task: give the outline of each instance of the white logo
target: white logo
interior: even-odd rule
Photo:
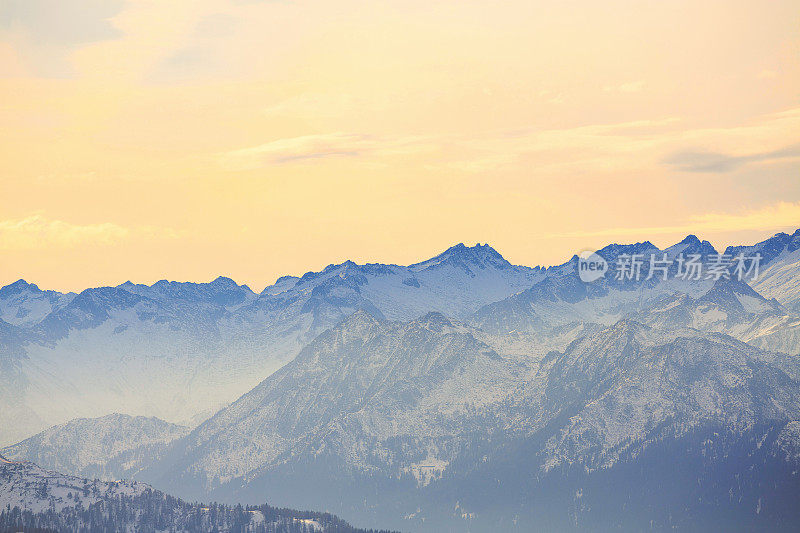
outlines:
[[[608,269],[608,264],[606,260],[592,251],[584,251],[579,254],[577,267],[579,276],[582,281],[587,283],[592,282],[603,277]]]

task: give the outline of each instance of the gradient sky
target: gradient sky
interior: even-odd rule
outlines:
[[[692,232],[719,245],[754,242],[779,231],[800,228],[800,4],[795,1],[535,1],[357,1],[1,0],[0,19],[0,285],[23,277],[45,288],[75,290],[129,280],[150,283],[159,279],[207,281],[222,273],[259,290],[282,274],[298,274],[346,259],[412,264],[456,243],[489,242],[515,264],[558,264],[579,251],[608,243],[646,240],[665,246]]]

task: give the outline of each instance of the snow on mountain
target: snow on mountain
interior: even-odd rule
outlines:
[[[131,293],[136,294],[155,300],[164,302],[177,301],[187,301],[202,302],[223,307],[227,310],[233,310],[253,301],[257,295],[248,286],[236,284],[232,279],[221,276],[209,283],[172,282],[165,280],[161,280],[150,286],[128,282],[118,286]]]
[[[74,293],[63,294],[55,291],[43,291],[37,286],[21,279],[0,289],[0,320],[13,325],[25,327],[38,323],[50,313],[68,304],[75,295]]]
[[[767,506],[786,505],[780,494],[793,485],[795,428],[800,406],[800,320],[791,306],[798,262],[794,235],[782,234],[741,252],[764,254],[762,277],[750,284],[733,279],[675,280],[676,264],[670,267],[666,281],[643,264],[640,279],[610,276],[585,284],[577,274],[578,258],[548,269],[513,266],[488,245],[454,246],[434,258],[409,266],[343,263],[297,277],[285,276],[259,294],[222,277],[209,284],[159,282],[152,286],[130,284],[84,291],[33,324],[0,323],[3,369],[0,414],[4,436],[80,416],[102,416],[112,409],[174,421],[190,418],[243,395],[186,435],[157,423],[153,435],[153,461],[146,461],[134,443],[146,427],[123,420],[120,442],[105,444],[113,429],[101,420],[65,426],[22,443],[30,450],[56,449],[64,467],[128,472],[188,497],[217,497],[321,506],[364,519],[389,516],[391,526],[414,530],[496,530],[511,506],[529,522],[541,513],[553,519],[550,530],[598,516],[581,502],[592,501],[595,509],[626,507],[598,488],[605,481],[646,484],[661,456],[685,469],[687,477],[671,477],[642,498],[669,498],[689,516],[710,504],[696,493],[676,488],[687,482],[712,495],[716,518],[730,516],[720,489],[730,467],[748,472],[750,486],[736,486],[741,500],[766,493]],[[596,253],[612,265],[629,256],[696,254],[706,263],[718,254],[711,244],[692,235],[663,251],[648,242],[607,246]],[[551,491],[567,491],[570,509],[540,504]],[[642,529],[635,515],[630,522],[613,522],[608,529]],[[709,484],[691,477],[697,464],[711,473]],[[660,527],[674,527],[678,521],[652,512]],[[68,435],[92,434],[83,445]],[[710,441],[718,455],[706,455]]]
[[[699,255],[705,260],[709,256],[718,253],[710,242],[705,240],[701,241],[696,235],[687,235],[682,241],[664,249],[663,252],[667,253],[668,257],[674,258],[681,254],[686,255],[695,254]]]
[[[464,526],[463,515],[490,516],[515,484],[525,481],[529,491],[545,490],[534,480],[579,465],[584,473],[611,469],[642,454],[652,446],[668,445],[704,432],[709,425],[725,428],[736,442],[761,423],[779,426],[800,419],[800,363],[792,356],[766,352],[725,335],[669,326],[660,329],[626,319],[575,340],[563,351],[526,361],[504,357],[476,338],[474,330],[434,313],[406,323],[386,322],[361,311],[319,336],[293,361],[176,444],[172,452],[143,474],[143,479],[194,498],[206,494],[229,498],[282,497],[288,505],[303,499],[364,520],[382,515],[390,526],[416,530],[457,529]],[[495,482],[482,505],[475,502],[474,491],[486,484],[485,475]],[[458,516],[442,512],[460,503]],[[497,523],[473,528],[490,531]],[[314,490],[303,482],[315,478]]]
[[[353,312],[363,308],[378,316],[407,319],[432,311],[443,311],[453,316],[464,316],[485,304],[528,287],[540,277],[540,269],[512,266],[488,245],[469,247],[459,244],[429,261],[407,267],[375,264],[357,265],[350,261],[296,278],[286,276],[257,295],[225,277],[206,284],[160,281],[151,286],[125,283],[119,286],[88,289],[77,295],[65,296],[43,316],[19,326],[0,324],[0,346],[6,345],[15,358],[0,358],[8,373],[2,378],[8,397],[0,393],[0,445],[14,443],[49,426],[79,417],[97,417],[116,411],[185,423],[215,411],[247,391],[295,356],[303,346]],[[29,285],[19,282],[2,290],[8,297],[0,302],[0,316],[17,315],[25,305],[21,295],[37,293]],[[1,307],[4,302],[13,302],[13,307]]]
[[[729,249],[730,253],[738,253],[742,251],[748,253],[761,253],[763,257],[761,270],[757,279],[751,283],[754,289],[766,297],[775,298],[795,314],[800,314],[800,228],[791,235],[780,233],[771,238],[752,247]]]
[[[85,507],[106,500],[124,496],[138,496],[151,489],[148,485],[133,481],[115,481],[105,482],[95,480],[91,481],[79,477],[66,475],[43,469],[34,463],[26,461],[14,462],[0,455],[0,509],[12,508],[16,507],[36,513],[51,510],[57,513],[65,509],[81,505]]]
[[[564,462],[571,464],[580,463],[586,468],[609,468],[630,446],[645,446],[647,438],[657,431],[663,431],[666,423],[675,425],[676,437],[696,427],[703,421],[714,421],[730,430],[745,429],[759,423],[800,419],[800,363],[792,357],[766,353],[726,336],[703,335],[689,330],[655,330],[631,321],[622,321],[595,336],[589,336],[572,344],[564,353],[542,364],[549,375],[548,384],[542,396],[535,400],[541,411],[535,410],[535,423],[559,418],[560,413],[570,413],[562,427],[552,433],[543,450],[544,468],[548,470]]]
[[[15,445],[0,450],[8,459],[31,461],[45,468],[84,477],[110,480],[133,477],[142,467],[159,458],[164,452],[170,442],[187,434],[190,428],[168,423],[156,418],[136,417],[120,414],[113,414],[93,419],[76,419],[48,429]]]
[[[1,378],[9,395],[0,411],[0,444],[10,444],[51,425],[82,416],[101,416],[118,410],[176,421],[187,420],[203,412],[217,409],[258,381],[261,375],[277,368],[279,362],[263,356],[262,350],[220,329],[219,322],[229,313],[228,308],[254,299],[255,295],[245,287],[232,286],[222,279],[197,289],[196,284],[178,284],[158,283],[148,290],[131,284],[85,290],[35,324],[14,328],[11,346],[18,355],[6,365],[10,372]]]
[[[520,333],[536,334],[548,339],[556,329],[579,324],[594,324],[609,325],[648,305],[652,302],[667,295],[701,295],[711,289],[714,281],[705,279],[684,281],[672,278],[663,281],[656,278],[646,279],[646,271],[640,280],[618,280],[610,277],[587,283],[578,278],[576,267],[574,265],[560,271],[548,272],[545,278],[528,289],[503,300],[486,305],[477,311],[468,321],[478,327],[495,334]]]
[[[0,528],[4,531],[183,531],[206,532],[233,531],[260,533],[287,533],[325,531],[336,533],[367,533],[367,530],[354,528],[339,518],[328,513],[301,511],[264,505],[251,506],[189,503],[156,490],[140,482],[126,480],[105,482],[67,475],[44,469],[31,462],[14,462],[0,455]],[[371,529],[371,533],[390,533]]]
[[[735,256],[741,253],[747,255],[753,255],[757,253],[761,255],[761,266],[765,267],[784,256],[791,253],[800,248],[800,228],[791,235],[782,232],[776,234],[770,238],[751,246],[731,246],[726,249],[724,253]]]
[[[410,266],[375,264],[358,265],[350,261],[337,265],[330,265],[320,272],[310,272],[299,278],[281,278],[274,286],[268,287],[261,293],[260,300],[272,303],[276,294],[286,298],[308,294],[312,296],[307,309],[317,311],[324,304],[336,304],[338,300],[356,305],[360,302],[367,302],[389,320],[409,320],[430,311],[437,311],[456,318],[465,317],[483,305],[506,297],[530,286],[542,277],[542,269],[512,265],[487,244],[469,247],[459,243],[433,258]]]
[[[715,279],[703,276],[698,279],[681,279],[676,276],[678,265],[671,263],[666,280],[660,272],[650,277],[648,260],[643,261],[640,279],[620,279],[610,271],[605,277],[590,283],[583,282],[577,274],[577,258],[573,258],[569,263],[548,269],[541,280],[528,289],[479,309],[468,321],[489,333],[503,337],[518,337],[523,346],[546,345],[551,349],[563,349],[571,339],[560,337],[557,332],[565,328],[581,330],[589,325],[608,325],[627,317],[649,323],[666,320],[675,327],[692,327],[707,331],[724,332],[764,348],[799,353],[798,337],[799,313],[786,308],[773,299],[768,299],[734,276]],[[762,251],[771,262],[763,275],[751,284],[760,290],[775,284],[784,298],[791,294],[792,288],[799,283],[800,251],[791,251],[793,241],[788,235],[780,234],[773,239],[749,248],[729,248],[726,253],[752,254]],[[612,264],[623,254],[664,255],[673,260],[680,254],[687,256],[697,254],[706,265],[718,254],[711,244],[691,235],[680,242],[661,251],[648,242],[631,245],[610,245],[596,252]],[[779,253],[775,242],[785,247]]]
[[[737,339],[765,349],[795,354],[800,353],[797,333],[800,326],[800,317],[794,316],[775,300],[767,300],[743,281],[719,279],[706,293],[696,296],[683,293],[666,294],[649,302],[647,306],[632,312],[629,316],[643,323],[662,328],[692,328],[704,331],[725,333]]]
[[[475,423],[474,410],[503,400],[526,373],[524,365],[504,360],[486,344],[476,339],[469,328],[453,322],[436,312],[406,323],[382,321],[361,310],[313,341],[289,364],[175,444],[177,449],[150,473],[148,479],[160,478],[167,486],[180,479],[195,478],[201,490],[209,490],[238,478],[249,479],[259,472],[283,464],[301,449],[306,454],[335,453],[347,468],[362,473],[387,466],[396,476],[409,471],[421,460],[435,458],[446,463],[451,453],[446,444],[452,435]],[[415,442],[415,448],[406,452],[404,441]]]

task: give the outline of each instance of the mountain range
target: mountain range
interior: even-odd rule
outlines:
[[[761,254],[757,278],[741,280],[733,276],[680,280],[673,264],[664,276],[651,275],[645,262],[640,279],[608,275],[587,283],[578,276],[579,257],[549,268],[513,266],[488,245],[456,246],[431,259],[409,266],[343,263],[297,277],[284,277],[258,294],[224,277],[207,284],[165,282],[90,289],[76,295],[43,291],[22,281],[0,289],[0,334],[2,377],[0,421],[5,457],[30,460],[70,474],[109,479],[134,478],[184,498],[326,509],[355,522],[412,531],[581,530],[657,529],[792,530],[800,526],[800,230],[748,246],[728,247],[726,256]],[[709,242],[691,236],[663,250],[648,242],[604,247],[595,253],[610,265],[633,255],[696,255],[707,268],[719,254]]]
[[[455,316],[466,316],[481,306],[524,289],[541,277],[541,269],[512,266],[490,247],[458,245],[427,261],[407,267],[375,264],[357,265],[349,261],[298,277],[285,276],[259,294],[222,276],[207,284],[160,281],[151,286],[125,283],[119,286],[87,289],[76,295],[44,291],[22,280],[0,289],[0,336],[2,376],[0,386],[0,444],[11,444],[45,428],[78,417],[97,417],[113,412],[157,417],[176,423],[193,425],[245,392],[295,356],[306,343],[353,312],[362,308],[391,319],[410,319],[433,309]]]

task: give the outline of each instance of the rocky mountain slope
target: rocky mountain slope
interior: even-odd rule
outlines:
[[[478,413],[508,396],[531,368],[518,362],[505,360],[490,347],[476,338],[468,327],[450,321],[437,312],[406,323],[382,321],[361,310],[313,341],[290,363],[174,445],[176,449],[151,473],[178,487],[187,479],[206,492],[239,479],[248,480],[264,470],[290,463],[297,454],[334,454],[344,469],[368,473],[373,467],[380,472],[389,466],[393,475],[406,475],[424,482],[423,477],[436,474],[420,468],[432,463],[442,469],[452,454],[453,437],[469,432],[482,431]]]
[[[285,277],[258,294],[223,277],[207,284],[181,283],[162,281],[150,286],[125,283],[119,286],[88,289],[76,295],[45,292],[21,280],[0,291],[0,316],[14,321],[0,323],[0,365],[5,370],[0,378],[0,444],[10,444],[53,425],[78,417],[97,417],[116,411],[136,415],[153,416],[176,423],[195,424],[251,388],[297,354],[302,346],[359,308],[391,318],[409,319],[435,309],[460,317],[491,301],[505,297],[533,284],[541,276],[540,269],[513,266],[487,245],[469,247],[460,244],[427,261],[409,266],[344,263],[298,277]]]
[[[525,493],[538,493],[544,487],[532,481],[579,467],[584,474],[614,470],[623,461],[634,461],[653,446],[672,446],[716,426],[730,434],[723,447],[750,437],[754,428],[773,427],[776,446],[794,442],[793,429],[800,418],[800,361],[794,356],[763,351],[727,336],[687,328],[657,329],[627,319],[571,343],[563,353],[552,352],[544,358],[526,361],[504,358],[476,339],[470,329],[433,314],[408,323],[386,323],[360,311],[309,345],[294,361],[174,445],[174,449],[143,476],[155,483],[192,496],[211,494],[221,498],[250,500],[264,493],[289,503],[302,499],[363,520],[382,516],[391,527],[415,530],[460,529],[470,522],[477,531],[497,528],[496,515],[512,487],[525,480]],[[521,517],[533,502],[523,499],[514,502]],[[492,475],[491,490],[476,487],[483,475]],[[315,478],[315,490],[310,490],[302,480]],[[678,463],[684,459],[671,456],[663,460]],[[793,458],[781,468],[794,468]]]
[[[745,251],[762,253],[768,258],[758,278],[752,285],[760,293],[769,298],[774,298],[780,302],[793,313],[800,314],[800,229],[791,235],[780,233],[768,240],[751,247],[744,247]]]
[[[119,414],[112,414],[96,419],[77,419],[48,429],[15,445],[1,449],[0,453],[9,459],[31,461],[49,470],[70,473],[78,476],[110,480],[133,477],[143,466],[148,465],[161,456],[172,441],[189,433],[189,428],[168,423],[155,418],[137,417]]]

